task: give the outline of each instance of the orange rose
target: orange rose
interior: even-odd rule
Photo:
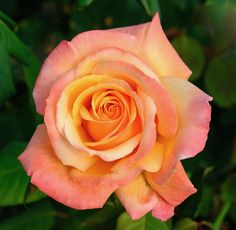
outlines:
[[[170,218],[174,212],[174,207],[196,191],[186,175],[180,160],[194,156],[203,149],[209,128],[210,114],[210,106],[208,102],[211,98],[187,80],[191,73],[170,44],[161,27],[158,14],[156,14],[151,23],[105,31],[90,31],[77,35],[71,42],[63,41],[54,49],[44,63],[40,73],[33,93],[37,111],[44,116],[45,124],[39,125],[27,148],[19,158],[31,179],[32,183],[49,196],[66,205],[76,209],[88,209],[102,207],[110,195],[115,192],[127,211],[133,219],[138,219],[151,210],[153,216],[162,220]]]

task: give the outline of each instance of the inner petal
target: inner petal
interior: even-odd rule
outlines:
[[[118,91],[107,90],[106,92],[102,91],[100,96],[97,90],[92,97],[91,109],[89,109],[90,115],[93,119],[89,119],[87,120],[84,116],[83,124],[85,128],[93,139],[93,140],[98,141],[102,140],[107,139],[126,127],[129,121],[130,111],[131,110],[130,106],[130,98],[126,95],[122,94]],[[108,122],[99,122],[101,121],[110,121]]]
[[[89,75],[89,76],[77,79],[65,88],[57,104],[57,119],[58,131],[63,135],[74,150],[87,152],[90,155],[96,155],[106,161],[113,161],[132,153],[139,144],[141,132],[143,127],[141,112],[141,104],[143,103],[133,88],[124,80],[114,78],[107,75]],[[96,129],[103,132],[105,125],[110,126],[106,134],[96,138],[92,137]],[[99,124],[100,128],[94,128],[88,131],[88,129],[85,124],[86,122]],[[63,120],[59,119],[61,118],[60,112],[62,112]],[[113,127],[111,129],[111,123]]]
[[[141,132],[142,126],[142,122],[140,118],[140,116],[137,112],[136,103],[138,103],[138,101],[135,102],[132,98],[127,103],[126,105],[128,108],[125,112],[121,118],[122,118],[119,124],[104,137],[102,139],[95,141],[89,141],[85,142],[86,145],[91,147],[95,149],[101,150],[109,148],[113,146],[115,146],[125,141],[135,135],[136,135]],[[92,123],[98,127],[98,123]],[[99,132],[100,128],[96,130]],[[138,99],[137,97],[136,100]]]
[[[124,107],[126,103],[125,96],[118,92],[116,91],[108,90],[104,92],[95,92],[92,97],[92,108],[91,106],[92,111],[91,112],[96,116],[98,120],[104,119],[106,120],[118,118],[119,115],[123,114],[124,110]],[[100,94],[100,95],[97,94],[101,93]]]
[[[74,131],[78,132],[78,135],[68,138],[67,136],[68,141],[76,148],[81,148],[82,143],[88,147],[98,150],[106,150],[107,148],[111,148],[118,145],[136,135],[140,133],[142,128],[142,124],[139,117],[137,115],[136,104],[140,103],[136,94],[132,89],[125,81],[116,79],[106,79],[102,82],[86,88],[76,97],[73,95],[74,102],[69,110],[68,117],[71,113],[70,124],[74,126]],[[119,104],[118,114],[122,112],[118,118],[114,119],[109,118],[103,119],[99,116],[98,112],[103,107],[108,106],[108,104],[112,104],[117,107]],[[81,86],[80,81],[85,81],[87,77],[81,78],[83,79],[76,80],[74,84]],[[69,128],[67,128],[65,134],[70,133]],[[105,97],[101,97],[100,92],[103,96],[108,95]],[[80,138],[76,141],[76,136]],[[102,115],[105,115],[104,110]]]

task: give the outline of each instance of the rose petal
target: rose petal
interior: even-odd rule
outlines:
[[[151,67],[143,60],[143,56],[139,56],[134,52],[130,52],[124,49],[115,47],[106,47],[96,52],[89,55],[82,61],[78,64],[76,71],[76,76],[84,76],[88,75],[95,65],[100,62],[105,61],[120,61],[124,62],[128,64],[131,64],[142,71],[142,72],[150,78],[156,79],[156,81],[159,81],[158,77]]]
[[[161,26],[159,16],[157,12],[151,22],[140,25],[135,26],[125,27],[114,29],[114,31],[119,31],[125,33],[131,34],[137,37],[138,40],[143,44],[143,48],[150,65],[154,68],[156,72],[159,77],[171,76],[175,76],[175,77],[184,79],[188,79],[191,74],[191,72],[187,66],[184,63],[170,43],[167,38]]]
[[[94,93],[92,99],[92,107],[90,110],[91,115],[95,119],[87,119],[82,118],[85,120],[83,122],[90,134],[96,136],[92,136],[95,141],[107,140],[113,136],[121,132],[126,127],[130,125],[135,119],[137,115],[136,107],[135,102],[131,98],[126,95],[122,94],[118,91],[106,91],[106,92],[97,96],[96,94],[97,92]],[[110,108],[115,106],[117,107],[116,111],[111,111],[107,110],[106,105],[108,104],[102,104],[106,106],[101,109],[101,103],[107,103],[107,99],[112,97],[105,94],[110,94],[110,92],[113,94],[114,102],[110,101]],[[82,116],[83,106],[80,110],[81,117]],[[107,116],[108,113],[113,114],[112,117]],[[98,114],[97,112],[98,109]]]
[[[69,166],[71,166],[83,172],[87,171],[90,167],[96,163],[99,159],[97,156],[92,156],[86,152],[82,150],[76,150],[74,149],[67,143],[62,139],[59,139],[54,145],[58,147],[55,149],[59,150],[57,153],[57,155],[64,165]]]
[[[179,123],[176,137],[172,139],[159,138],[159,140],[166,148],[164,156],[163,164],[159,174],[157,178],[159,183],[164,183],[171,175],[173,171],[171,168],[174,169],[177,161],[183,159],[195,156],[198,153],[203,150],[206,142],[209,129],[209,125],[210,119],[211,108],[208,102],[213,99],[195,86],[189,82],[185,80],[174,78],[167,77],[165,78],[161,78],[162,83],[173,98],[174,103],[176,107]]]
[[[115,193],[133,220],[139,219],[140,218],[144,215],[150,211],[156,206],[157,202],[156,196],[152,189],[147,185],[143,176],[139,175],[136,179],[129,184],[125,186],[118,188]]]
[[[158,172],[161,167],[163,160],[163,155],[164,151],[163,147],[160,143],[156,143],[151,151],[138,161],[137,164],[141,166],[143,170],[145,170],[151,172]]]
[[[187,176],[185,171],[180,161],[178,161],[176,168],[171,178],[165,183],[161,185],[155,182],[155,178],[159,173],[160,172],[152,173],[147,172],[146,171],[145,176],[147,180],[150,185],[165,201],[174,206],[176,206],[183,202],[186,198],[197,191],[194,187],[191,182]]]
[[[106,30],[106,31],[95,30],[82,33],[73,38],[71,42],[63,41],[52,51],[44,63],[42,67],[33,92],[36,108],[39,113],[43,115],[45,110],[46,102],[46,98],[48,97],[50,89],[52,86],[58,79],[60,77],[68,71],[73,69],[80,62],[86,57],[90,54],[106,47],[115,47],[132,52],[142,57],[142,53],[139,42],[135,36],[130,35],[118,32]]]
[[[135,101],[133,99],[129,98],[128,102],[126,102],[124,103],[124,107],[122,110],[122,111],[119,116],[120,116],[120,120],[119,125],[117,122],[117,126],[113,128],[114,129],[110,132],[104,137],[100,140],[106,140],[120,133],[121,133],[122,136],[123,130],[125,133],[125,128],[130,125],[134,126],[134,124],[132,123],[136,122],[138,126],[136,130],[141,130],[142,126],[140,124],[140,119],[138,115],[138,111],[137,110]]]
[[[70,90],[70,85],[68,85],[71,80],[70,74],[67,74],[57,81],[52,88],[50,94],[49,98],[47,100],[47,105],[45,115],[45,123],[47,127],[49,137],[56,154],[61,161],[67,165],[69,161],[71,166],[80,169],[73,160],[70,160],[70,157],[73,156],[73,151],[72,153],[68,147],[66,152],[64,149],[66,148],[67,144],[63,137],[59,132],[56,125],[56,106],[58,99],[62,93],[63,89],[63,86],[67,85],[67,89]],[[69,110],[66,105],[68,101],[64,100],[65,106],[60,109],[64,112],[62,117],[66,118],[66,124],[63,129],[68,141],[78,152],[82,151],[87,153],[91,155],[91,156],[96,155],[106,161],[116,160],[125,156],[131,153],[136,147],[139,143],[140,139],[140,134],[136,133],[135,135],[116,146],[107,150],[100,151],[88,148],[83,144],[83,133],[78,134],[78,128],[74,127],[73,120],[69,114],[65,116],[64,111]],[[111,79],[105,76],[93,75],[89,77],[79,79],[72,83],[72,86],[78,83],[82,87],[87,84],[81,84],[84,83],[93,81],[96,83],[100,82],[104,84],[110,79],[111,83],[108,85],[119,89],[125,93],[132,93],[132,90],[127,88],[128,84],[123,81],[116,79]],[[132,96],[137,98],[137,94]],[[65,148],[61,147],[66,144]],[[71,88],[76,89],[76,86]],[[79,92],[79,88],[77,91]]]
[[[143,117],[143,125],[144,123],[143,131],[141,137],[140,143],[135,154],[123,158],[111,169],[115,172],[121,172],[128,169],[131,165],[135,163],[147,154],[152,150],[155,144],[156,140],[156,125],[155,121],[156,113],[157,109],[152,99],[146,94],[140,90],[138,88],[138,93],[143,100],[144,105],[143,106],[144,112]]]
[[[31,176],[31,182],[35,185],[42,191],[54,199],[70,207],[77,209],[81,209],[98,208],[103,206],[107,199],[118,186],[114,183],[109,185],[98,183],[99,181],[87,180],[87,184],[81,184],[80,181],[83,176],[83,174],[73,168],[65,166],[57,159],[50,145],[45,125],[39,125],[28,146],[19,159],[23,165],[29,176]],[[94,196],[96,193],[96,199]]]
[[[196,190],[191,183],[186,174],[180,162],[178,162],[177,167],[175,172],[171,178],[168,182],[162,185],[156,184],[155,178],[158,173],[153,173],[145,172],[144,176],[140,175],[133,181],[129,184],[125,186],[118,188],[115,193],[118,197],[124,206],[131,217],[134,220],[139,218],[146,214],[147,212],[152,211],[153,216],[162,220],[165,221],[170,218],[174,215],[174,208],[179,204],[184,201],[187,197],[196,192]]]
[[[169,181],[161,185],[156,183],[156,176],[158,176],[159,172],[155,173],[151,173],[147,172],[145,173],[145,177],[152,189],[156,192],[159,197],[163,199],[163,202],[159,204],[155,208],[153,212],[153,215],[163,220],[166,220],[172,216],[174,207],[178,205],[184,201],[189,196],[197,191],[194,187],[191,182],[188,178],[186,174],[180,161],[177,164],[176,170],[172,176]]]
[[[72,111],[73,119],[74,120],[70,119],[70,116],[67,116],[66,120],[68,121],[65,127],[65,133],[70,143],[76,148],[80,149],[82,143],[80,139],[81,133],[77,132],[78,128],[81,122],[74,122],[77,123],[77,127],[73,127],[74,121],[78,120],[79,118],[78,114],[86,98],[91,98],[93,94],[97,92],[102,89],[112,89],[125,95],[129,98],[132,98],[137,105],[138,101],[138,98],[135,92],[134,93],[127,83],[122,80],[115,79],[111,78],[107,78],[103,79],[102,75],[92,75],[84,78],[81,78],[71,84],[73,86],[78,84],[78,89],[76,92],[79,94],[74,103]],[[89,135],[94,138],[100,136],[97,133],[101,132],[101,136],[105,137],[97,141],[95,140],[84,141],[83,143],[88,147],[98,150],[105,150],[121,144],[136,135],[140,133],[142,127],[138,118],[136,118],[136,108],[135,111],[131,105],[131,109],[130,119],[126,126],[124,126],[117,134],[109,137],[109,135],[103,136],[104,131],[100,131],[104,124],[98,123],[100,124],[93,123],[92,127],[88,126],[89,124],[85,121],[86,128],[90,131]],[[91,77],[97,79],[97,85],[91,86],[84,90],[81,94],[79,85],[83,85],[83,81],[88,81]],[[60,106],[62,111],[65,106],[64,106]],[[93,153],[88,148],[86,151]],[[128,117],[124,113],[123,118]],[[66,89],[63,93],[63,95],[66,94]],[[66,96],[69,98],[72,96],[68,95]],[[100,156],[99,152],[95,153]],[[99,127],[101,129],[94,129]],[[129,154],[124,152],[123,152],[123,154]],[[115,156],[115,154],[109,157]],[[67,87],[69,90],[70,86]]]
[[[174,76],[184,78],[188,78],[191,72],[189,70],[182,61],[170,44],[161,27],[158,14],[156,14],[151,23],[147,23],[142,25],[131,27],[122,28],[115,30],[97,31],[90,31],[82,33],[76,36],[71,42],[63,41],[52,51],[44,63],[41,70],[33,93],[36,106],[38,112],[43,115],[45,110],[46,102],[51,87],[60,76],[72,69],[88,55],[106,47],[113,47],[128,51],[136,55],[141,58],[143,58],[145,52],[149,62],[155,69],[158,76]],[[144,52],[142,49],[141,43],[143,43]]]
[[[77,63],[77,52],[73,44],[64,40],[51,52],[45,61],[42,67],[38,77],[34,88],[33,95],[36,107],[37,112],[43,116],[44,112],[46,105],[46,98],[48,97],[50,89],[58,77],[67,72]]]
[[[68,72],[64,77],[60,79],[60,84],[56,85],[51,89],[52,93],[50,98],[47,100],[47,104],[52,104],[55,106],[51,106],[47,107],[49,112],[46,112],[44,119],[47,126],[48,133],[50,133],[51,140],[54,146],[57,146],[57,150],[56,154],[61,161],[66,165],[72,166],[82,171],[85,171],[97,161],[97,157],[95,156],[91,156],[83,151],[76,151],[70,147],[66,140],[63,140],[55,125],[56,103],[57,99],[61,94],[66,84],[67,85],[73,78],[73,74],[72,72]]]
[[[105,75],[88,75],[85,80],[85,78],[81,79],[81,78],[75,80],[75,75],[74,77],[73,71],[71,71],[63,76],[56,82],[55,83],[51,89],[50,92],[49,98],[47,100],[47,104],[49,104],[54,107],[57,105],[56,117],[57,123],[57,128],[62,132],[64,128],[65,122],[69,112],[73,109],[74,103],[77,98],[80,94],[84,93],[85,90],[92,86],[102,82],[106,82],[111,78]],[[77,112],[74,116],[74,120],[78,119],[77,123],[80,124],[81,120],[77,110],[75,111]],[[88,98],[85,98],[85,100],[88,100],[89,96]],[[77,104],[80,106],[81,102]]]
[[[73,146],[80,151],[84,151],[88,153],[89,155],[93,156],[95,155],[106,161],[113,161],[121,158],[129,154],[136,148],[140,141],[140,138],[141,134],[138,134],[131,137],[127,140],[123,142],[116,146],[109,148],[106,150],[97,150],[89,148],[83,145],[83,142],[80,136],[74,126],[71,118],[70,120],[68,116],[67,122],[65,128],[65,134],[68,139],[72,145]],[[60,145],[62,141],[63,140],[59,139],[57,144],[53,146],[55,147],[57,152],[59,152],[60,151],[64,158],[68,157],[62,152],[59,143]]]
[[[156,194],[157,203],[153,210],[152,211],[152,215],[157,218],[163,221],[166,221],[173,216],[174,216],[174,207],[166,202],[166,201]]]
[[[176,113],[173,102],[167,90],[158,82],[154,79],[152,79],[145,75],[141,70],[130,64],[122,61],[99,61],[94,67],[91,72],[95,74],[107,74],[112,76],[118,78],[124,79],[132,85],[134,82],[140,86],[145,93],[151,96],[156,105],[157,109],[157,115],[158,119],[157,128],[158,132],[163,136],[167,137],[174,136],[176,132],[177,128],[177,118]]]

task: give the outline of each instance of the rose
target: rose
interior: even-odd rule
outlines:
[[[33,94],[37,110],[40,114],[44,116],[45,124],[39,125],[26,149],[19,158],[31,179],[32,183],[49,196],[66,205],[76,209],[86,209],[102,207],[110,195],[114,192],[133,219],[138,219],[151,210],[153,216],[162,220],[170,218],[174,213],[174,207],[179,204],[196,190],[187,177],[180,160],[194,156],[203,149],[209,128],[210,114],[210,106],[208,102],[211,98],[187,80],[191,73],[172,47],[166,37],[161,27],[158,14],[156,14],[151,23],[103,31],[90,31],[78,35],[71,42],[63,41],[54,49],[44,63],[36,83]]]

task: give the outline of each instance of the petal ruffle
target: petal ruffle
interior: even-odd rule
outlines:
[[[46,100],[49,94],[50,89],[55,82],[63,75],[67,72],[75,68],[78,63],[79,63],[86,57],[92,53],[95,53],[105,47],[112,47],[119,48],[123,50],[129,51],[141,57],[143,56],[140,44],[136,37],[131,35],[113,31],[105,31],[95,30],[82,33],[73,38],[71,42],[66,41],[62,41],[50,54],[45,61],[42,67],[35,86],[33,93],[37,111],[43,116],[46,105]]]
[[[54,199],[70,207],[77,209],[83,209],[98,208],[103,206],[109,196],[119,187],[128,183],[136,177],[140,173],[136,170],[134,170],[127,175],[109,174],[104,169],[104,165],[100,166],[104,174],[98,175],[97,169],[89,169],[87,175],[71,167],[63,165],[56,157],[50,144],[45,125],[39,125],[35,133],[26,149],[19,158],[29,176],[31,176],[31,182],[35,185],[42,191]],[[99,167],[98,162],[94,166]],[[93,195],[96,194],[96,197]]]
[[[158,14],[156,14],[151,22],[136,26],[120,28],[120,29],[102,31],[98,30],[85,32],[80,34],[73,38],[71,42],[63,41],[52,51],[44,63],[42,67],[33,92],[36,106],[38,112],[43,115],[45,110],[46,102],[51,87],[57,79],[68,71],[72,69],[87,56],[100,50],[106,47],[111,47],[118,48],[136,55],[141,59],[145,57],[147,58],[147,62],[154,68],[158,76],[175,76],[181,78],[187,79],[191,73],[187,66],[183,62],[169,42],[164,33],[161,26]]]
[[[164,146],[165,146],[165,150],[163,164],[158,175],[157,179],[160,183],[164,183],[172,174],[178,160],[189,158],[194,156],[198,153],[203,150],[207,139],[209,128],[211,109],[209,102],[212,98],[206,94],[198,88],[189,82],[185,80],[174,78],[168,77],[160,78],[162,83],[165,87],[171,96],[175,104],[178,118],[178,128],[176,136],[174,138],[170,139],[159,137],[158,141]]]
[[[151,173],[147,172],[145,173],[145,177],[150,186],[157,194],[159,202],[153,211],[153,215],[158,218],[162,220],[166,220],[168,219],[173,215],[174,207],[180,204],[181,203],[188,197],[192,194],[196,192],[196,190],[187,176],[182,165],[180,161],[177,164],[176,170],[172,176],[169,180],[169,181],[161,185],[155,182],[156,181],[155,177],[157,177],[159,172],[155,173]]]
[[[118,197],[122,203],[133,220],[139,219],[140,218],[144,215],[150,211],[156,206],[157,202],[156,196],[154,192],[152,190],[146,183],[144,178],[143,175],[139,175],[136,179],[129,184],[125,186],[118,188],[115,193]]]
[[[49,95],[50,90],[55,81],[62,75],[69,71],[72,67],[76,65],[77,61],[77,52],[74,45],[70,42],[68,42],[64,40],[51,52],[45,61],[41,69],[34,88],[33,95],[36,107],[37,112],[42,115],[43,115],[45,110],[46,104],[46,100]]]
[[[159,77],[173,76],[184,79],[188,79],[191,74],[191,72],[187,66],[186,66],[173,47],[168,40],[162,28],[160,23],[160,19],[158,13],[156,13],[151,22],[140,25],[119,28],[113,30],[134,35],[142,44],[146,57],[149,62],[150,66],[155,69],[156,72]]]
[[[145,172],[144,175],[140,175],[133,181],[129,184],[125,186],[118,188],[115,193],[118,197],[133,220],[137,219],[141,217],[150,211],[152,211],[152,215],[164,221],[170,218],[174,215],[174,208],[192,194],[196,192],[196,190],[188,178],[180,162],[178,162],[177,167],[175,172],[172,176],[169,181],[162,185],[160,185],[155,182],[155,178],[158,173],[153,173]]]

